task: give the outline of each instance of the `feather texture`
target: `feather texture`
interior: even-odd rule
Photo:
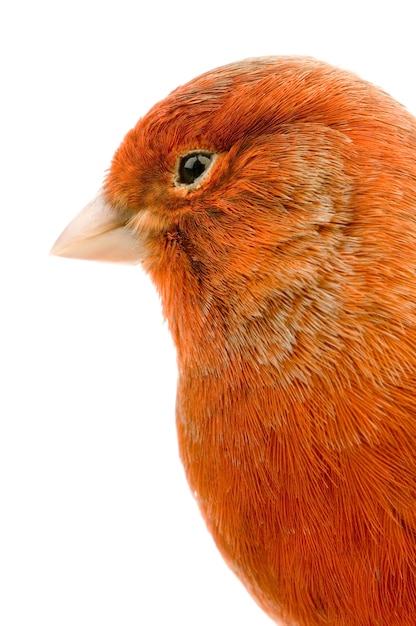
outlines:
[[[176,415],[181,458],[193,493],[221,554],[263,609],[272,617],[293,626],[414,626],[416,622],[416,221],[416,120],[399,104],[381,90],[347,72],[306,57],[271,57],[244,61],[209,72],[176,90],[156,106],[128,133],[115,156],[104,186],[105,200],[126,228],[141,240],[141,263],[156,284],[177,350],[179,374]],[[178,184],[178,161],[197,150],[216,155],[207,173],[192,185]]]

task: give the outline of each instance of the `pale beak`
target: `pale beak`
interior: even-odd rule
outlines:
[[[105,199],[101,190],[94,199],[72,220],[59,237],[52,248],[50,254],[58,256],[80,259],[132,264],[139,264],[143,257],[143,247],[141,243],[139,234],[133,229],[129,227],[127,219],[122,217]]]

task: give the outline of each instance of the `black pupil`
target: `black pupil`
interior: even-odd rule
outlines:
[[[182,157],[179,167],[179,182],[183,184],[192,184],[205,172],[211,163],[212,159],[212,155],[208,154],[199,153],[197,154],[193,154]]]

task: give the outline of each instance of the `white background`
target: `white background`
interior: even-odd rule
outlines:
[[[167,624],[219,626],[271,624],[218,556],[187,487],[178,458],[174,422],[175,356],[154,289],[140,269],[48,258],[48,250],[65,225],[99,189],[106,168],[125,133],[148,108],[178,85],[206,70],[244,57],[272,54],[307,54],[351,70],[381,86],[416,113],[414,9],[410,1],[288,2],[258,0],[241,3],[213,0],[125,1],[15,2],[0,14],[1,299],[0,310],[0,625],[155,626]]]

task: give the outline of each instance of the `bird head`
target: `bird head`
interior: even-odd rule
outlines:
[[[345,284],[349,281],[353,293],[354,255],[371,264],[371,244],[364,243],[360,222],[371,218],[395,187],[368,185],[368,172],[379,177],[385,153],[392,163],[395,149],[403,160],[403,146],[391,145],[392,118],[399,128],[407,123],[403,109],[384,93],[351,74],[306,57],[270,57],[243,61],[208,72],[172,92],[167,98],[153,107],[126,136],[114,157],[104,185],[95,199],[74,219],[57,241],[51,253],[70,257],[142,264],[157,286],[177,346],[193,331],[192,346],[207,342],[207,334],[221,327],[217,340],[225,351],[233,350],[229,343],[259,345],[261,319],[267,319],[270,333],[270,319],[276,319],[271,331],[282,340],[276,352],[289,354],[300,325],[326,334],[330,317],[336,325],[337,311],[345,305]],[[257,347],[261,359],[265,350]]]

